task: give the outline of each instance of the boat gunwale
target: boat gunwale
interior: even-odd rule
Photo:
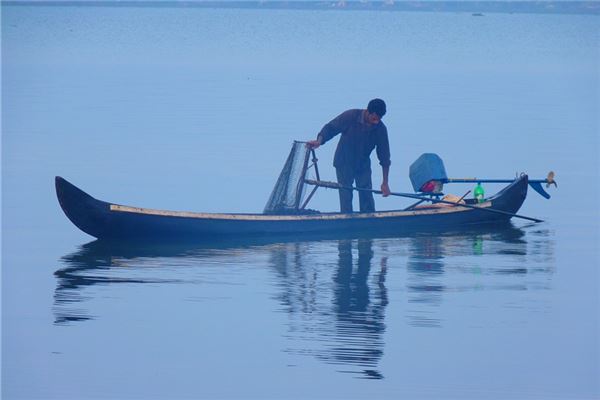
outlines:
[[[477,211],[477,208],[473,208],[457,206],[409,210],[393,210],[379,211],[372,213],[327,213],[295,215],[286,215],[242,213],[211,213],[180,211],[174,211],[110,204],[110,211],[118,213],[126,213],[155,216],[183,218],[218,220],[257,221],[271,221],[324,220],[355,219],[367,219],[374,218],[378,219],[411,216],[432,215]],[[478,208],[488,208],[492,206],[492,200],[477,205]]]
[[[311,234],[329,231],[360,230],[392,230],[396,232],[407,229],[428,231],[447,225],[449,221],[454,225],[487,223],[510,219],[510,213],[519,209],[526,196],[528,179],[525,174],[480,204],[468,203],[470,207],[460,204],[447,207],[428,207],[405,210],[388,210],[371,213],[360,213],[344,214],[336,212],[301,214],[217,213],[164,210],[121,205],[96,199],[63,178],[56,176],[55,181],[59,203],[69,220],[82,231],[99,239],[108,240],[117,238],[131,240],[146,240],[158,237],[169,240],[187,237],[205,237],[229,235]],[[503,210],[508,207],[507,216],[494,215],[486,211]]]

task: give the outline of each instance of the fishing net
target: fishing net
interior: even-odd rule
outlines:
[[[292,214],[305,213],[306,211],[300,209],[302,198],[304,197],[305,185],[304,181],[308,165],[310,149],[307,148],[304,142],[295,141],[285,164],[280,174],[275,186],[265,207],[263,213],[268,214]]]

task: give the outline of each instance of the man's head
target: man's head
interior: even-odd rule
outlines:
[[[386,105],[384,101],[377,98],[372,100],[368,103],[367,112],[367,119],[370,124],[378,124],[383,116],[386,114]]]

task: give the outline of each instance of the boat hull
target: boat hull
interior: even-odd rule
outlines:
[[[507,223],[511,216],[484,210],[457,206],[401,211],[386,211],[371,213],[355,213],[351,214],[331,213],[300,215],[228,214],[183,212],[147,209],[114,204],[95,199],[63,178],[57,176],[55,181],[58,200],[67,217],[81,230],[99,239],[156,240],[174,240],[225,239],[238,236],[311,235],[360,233],[365,234],[390,234],[426,231],[440,231],[474,225]],[[527,194],[528,178],[524,174],[480,206],[515,214],[524,202]]]

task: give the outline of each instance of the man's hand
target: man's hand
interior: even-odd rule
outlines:
[[[311,148],[309,149],[314,149],[318,148],[321,144],[319,140],[311,140],[306,142],[306,147]]]
[[[384,197],[388,197],[391,193],[389,186],[387,182],[383,182],[381,186],[381,190],[383,198]]]

